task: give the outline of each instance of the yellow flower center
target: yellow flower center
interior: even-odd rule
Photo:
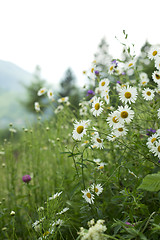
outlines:
[[[116,123],[118,122],[118,120],[116,116],[115,115],[112,119],[113,122]]]
[[[83,74],[86,74],[86,71],[84,69]]]
[[[103,169],[105,167],[103,166],[99,166],[99,169]]]
[[[123,118],[127,118],[128,116],[128,112],[126,111],[122,111],[121,114],[122,119]]]
[[[146,94],[149,96],[151,95],[151,92],[149,91],[148,90]]]
[[[160,146],[158,146],[158,152],[160,152]]]
[[[42,93],[44,93],[44,90],[39,91]]]
[[[66,101],[65,100],[64,96],[63,98],[61,98],[62,101]]]
[[[97,142],[101,143],[102,142],[100,138],[95,139],[97,140]]]
[[[134,63],[131,63],[127,66],[131,67],[133,64]]]
[[[97,111],[100,107],[100,104],[98,103],[95,104],[95,108]]]
[[[157,55],[157,51],[155,51],[157,50],[153,51],[152,55],[155,56]]]
[[[50,96],[52,96],[52,92],[50,92]]]
[[[94,69],[93,67],[91,70],[92,74],[94,70]]]
[[[131,93],[129,92],[125,92],[125,97],[129,99],[131,97]]]
[[[94,189],[96,193],[98,192],[98,188],[96,188]]]
[[[123,130],[123,128],[118,128],[118,131],[122,132]]]
[[[84,143],[86,144],[90,142],[88,141],[87,139]]]
[[[91,198],[91,193],[88,192],[86,195],[88,198]]]
[[[104,80],[101,84],[101,86],[104,86],[105,85],[105,81]]]
[[[143,81],[142,84],[146,84],[146,81]]]
[[[156,79],[159,80],[160,79],[160,75],[156,74],[155,75]]]
[[[110,69],[111,72],[113,70],[113,66],[111,66]]]
[[[78,126],[77,129],[77,133],[80,134],[83,132],[84,128],[83,126]]]
[[[155,140],[156,142],[156,138],[152,138],[151,142],[152,144]]]

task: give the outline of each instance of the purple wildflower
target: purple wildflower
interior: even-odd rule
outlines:
[[[118,65],[118,63],[115,59],[114,61],[113,59],[112,64],[114,64],[114,67],[117,67]]]
[[[93,90],[88,90],[87,92],[87,96],[90,96],[95,95],[95,94]]]
[[[119,81],[116,82],[119,84],[121,84],[121,82]]]
[[[150,133],[155,133],[156,131],[157,130],[151,128],[146,130],[149,132],[145,134],[149,136],[152,134]]]
[[[97,70],[95,70],[95,75],[98,76],[99,75],[99,71]]]
[[[31,181],[31,176],[29,175],[24,175],[22,178],[23,182],[28,183]]]
[[[122,75],[126,75],[126,73],[124,72],[122,72]]]

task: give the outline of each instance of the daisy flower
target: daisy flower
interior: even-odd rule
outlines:
[[[91,191],[93,192],[98,196],[102,193],[103,189],[104,188],[100,185],[102,184],[95,184],[97,185],[93,184],[91,186]]]
[[[106,78],[102,79],[99,83],[99,87],[101,90],[105,90],[106,88],[107,86],[108,88],[109,82],[110,82],[108,78]]]
[[[64,97],[63,97],[59,99],[58,100],[59,103],[64,103],[68,102],[69,98],[68,96]]]
[[[155,142],[155,148],[153,145],[152,149],[153,147],[152,151],[155,157],[156,155],[160,160],[160,140],[157,142]]]
[[[79,122],[76,120],[74,124],[74,129],[72,133],[74,135],[72,135],[75,140],[81,140],[81,139],[86,133],[87,128],[90,122],[90,120],[84,121],[86,120],[82,120]]]
[[[58,197],[62,194],[62,191],[61,191],[59,192],[58,192],[53,195],[51,196],[53,197],[49,197],[48,200],[52,200]]]
[[[129,69],[135,66],[135,59],[132,59],[126,63],[126,69]]]
[[[103,162],[102,162],[99,164],[98,165],[96,168],[99,170],[103,170],[105,165],[107,164]]]
[[[117,128],[119,125],[119,110],[118,112],[117,110],[109,114],[106,120],[108,123],[110,127]]]
[[[40,96],[46,93],[47,91],[47,89],[46,88],[42,88],[38,91],[37,95]]]
[[[54,110],[55,114],[57,114],[62,111],[64,107],[61,105],[59,105],[55,110],[55,112]]]
[[[113,141],[112,142],[116,139],[116,135],[115,135],[112,133],[108,135],[106,139],[109,141]]]
[[[155,66],[159,71],[160,69],[160,57],[157,57],[155,60]]]
[[[100,98],[96,98],[98,97],[94,98],[94,100],[92,104],[92,107],[91,112],[92,112],[94,116],[98,116],[102,113],[103,109],[101,106],[104,104],[102,103],[104,102],[100,101]]]
[[[153,81],[159,84],[160,84],[160,71],[155,71],[152,73],[152,77]]]
[[[104,96],[103,94],[103,97],[106,103],[109,104],[110,102],[110,98],[108,93],[107,92]]]
[[[160,137],[159,134],[155,133],[156,134],[151,134],[153,135],[149,137],[146,144],[148,147],[148,148],[152,149],[155,145],[156,142],[159,138]]]
[[[154,90],[153,90],[149,88],[146,88],[142,91],[142,95],[144,99],[148,101],[153,99],[154,97]]]
[[[83,195],[82,197],[90,204],[94,203],[94,195],[90,192],[89,188],[88,190],[82,190],[80,191],[84,194]]]
[[[148,53],[148,58],[152,60],[153,59],[157,58],[160,54],[160,49],[156,46],[152,46],[154,47],[151,47]]]
[[[101,161],[101,159],[94,159],[93,161],[97,164],[99,165]]]
[[[144,72],[141,72],[139,76],[140,78],[140,85],[145,86],[149,81],[148,75]]]
[[[137,93],[138,95],[136,87],[127,86],[127,87],[121,89],[119,93],[119,97],[122,102],[126,104],[129,103],[129,104],[134,103],[135,103],[135,102],[137,98]]]
[[[48,90],[47,95],[49,99],[53,99],[53,91],[52,90]]]
[[[103,143],[103,139],[101,139],[98,133],[96,135],[95,133],[92,137],[93,146],[97,148],[102,149],[104,148]]]
[[[37,102],[35,102],[34,105],[35,110],[38,112],[40,111],[40,104]]]
[[[123,136],[127,134],[128,129],[125,128],[127,127],[124,127],[123,125],[121,126],[120,127],[113,130],[111,134],[114,136],[119,137],[119,136]]]
[[[130,123],[134,116],[134,112],[135,111],[131,110],[131,108],[126,105],[127,106],[122,107],[124,106],[120,106],[118,107],[119,117],[120,115],[119,120],[122,125],[123,124],[126,122],[126,123]]]

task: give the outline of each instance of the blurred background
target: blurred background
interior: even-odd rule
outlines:
[[[83,0],[79,1],[71,0],[61,0],[57,1],[51,0],[6,0],[0,2],[0,129],[6,128],[11,122],[17,127],[22,127],[31,122],[35,118],[33,102],[38,101],[36,96],[37,89],[44,86],[50,88],[61,97],[70,94],[70,89],[75,91],[86,83],[86,78],[82,72],[89,69],[96,55],[99,54],[104,45],[110,59],[120,58],[123,49],[120,43],[123,36],[124,28],[128,35],[127,43],[135,45],[134,49],[137,56],[139,55],[142,47],[147,41],[150,44],[155,45],[160,43],[159,24],[159,6],[160,4],[158,0],[146,1],[138,1],[116,0],[112,1],[104,0]]]

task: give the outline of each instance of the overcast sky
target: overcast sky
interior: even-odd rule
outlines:
[[[160,0],[154,0],[150,1],[144,0],[136,0],[132,1],[126,0],[116,0],[112,1],[104,0],[30,0],[0,0],[0,59],[12,62],[29,72],[33,73],[36,65],[40,65],[42,70],[42,76],[55,86],[63,76],[67,68],[71,67],[80,84],[83,84],[83,79],[82,71],[88,69],[94,58],[94,54],[97,50],[98,45],[101,39],[105,36],[110,47],[109,49],[114,58],[119,57],[121,50],[121,46],[115,37],[120,35],[124,28],[129,35],[130,41],[134,43],[137,52],[147,39],[152,44],[160,44],[159,18]]]

